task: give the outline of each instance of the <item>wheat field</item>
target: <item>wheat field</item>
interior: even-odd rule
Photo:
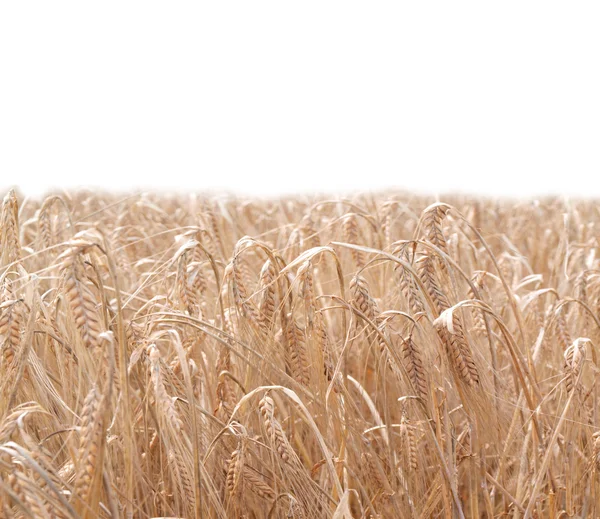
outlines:
[[[600,206],[592,201],[552,199],[510,201],[454,195],[438,200],[399,192],[333,197],[302,196],[259,200],[228,196],[101,193],[83,190],[32,200],[10,191],[3,199],[0,226],[0,517],[34,518],[353,518],[600,517],[600,450],[597,348],[600,342]]]

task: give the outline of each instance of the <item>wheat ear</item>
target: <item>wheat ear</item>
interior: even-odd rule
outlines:
[[[268,439],[283,462],[290,465],[296,454],[291,449],[284,432],[280,424],[274,415],[274,403],[271,397],[266,395],[259,401],[259,407],[267,435]]]
[[[300,383],[308,387],[310,380],[310,366],[304,330],[298,324],[290,312],[287,317],[285,326],[286,361],[289,370],[293,378]]]
[[[103,326],[100,321],[97,306],[97,301],[95,296],[91,289],[83,278],[83,266],[78,247],[72,247],[61,256],[62,261],[61,268],[64,277],[66,298],[77,328],[85,346],[93,350],[100,345],[100,336]]]
[[[427,376],[421,354],[421,353],[410,334],[407,338],[401,340],[401,353],[404,366],[413,386],[421,398],[426,401],[428,397],[428,389]]]
[[[442,223],[450,209],[450,207],[444,204],[442,205],[434,205],[424,211],[423,218],[423,225],[427,240],[438,247],[442,251],[448,255],[447,243],[442,228]]]
[[[348,243],[358,245],[360,244],[359,229],[356,215],[350,214],[344,218],[343,227],[344,240]],[[356,267],[360,270],[365,266],[365,255],[363,251],[355,249],[351,249],[351,254]]]
[[[275,291],[276,289],[275,284],[276,272],[275,267],[269,258],[264,264],[261,270],[259,280],[260,301],[259,304],[259,315],[258,317],[260,326],[264,333],[269,333],[273,326],[276,306]]]
[[[78,455],[78,466],[75,482],[75,494],[78,498],[75,505],[79,513],[84,517],[95,517],[88,514],[96,514],[99,497],[99,492],[101,481],[105,437],[104,424],[107,401],[94,384],[84,402],[81,420],[80,432],[80,441]]]
[[[585,358],[584,340],[577,339],[564,351],[564,357],[565,383],[568,394],[573,390],[578,380]]]
[[[18,207],[18,202],[14,190],[10,190],[3,200],[2,211],[0,217],[0,259],[3,266],[18,261],[21,256],[21,248],[19,232]]]

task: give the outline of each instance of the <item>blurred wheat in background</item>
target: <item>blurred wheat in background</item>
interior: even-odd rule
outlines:
[[[300,197],[265,200],[226,197],[143,194],[128,197],[79,191],[33,201],[9,192],[3,199],[0,226],[0,517],[47,518],[150,518],[155,517],[260,518],[597,517],[600,512],[600,443],[597,388],[600,302],[599,212],[597,203],[565,200],[509,201],[450,196],[442,201],[405,194],[365,194],[347,198]]]

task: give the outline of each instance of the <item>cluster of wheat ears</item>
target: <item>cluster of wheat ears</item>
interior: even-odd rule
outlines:
[[[583,200],[493,201],[451,195],[441,203],[423,196],[366,194],[334,199],[311,197],[253,200],[230,197],[96,194],[82,190],[35,201],[7,193],[1,207],[0,234],[0,517],[44,518],[260,518],[597,517],[600,512],[600,423],[598,412],[598,363],[600,291],[600,206]]]

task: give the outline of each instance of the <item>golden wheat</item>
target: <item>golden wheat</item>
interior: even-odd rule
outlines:
[[[83,191],[50,195],[44,200],[24,199],[12,190],[3,197],[0,225],[0,518],[262,518],[471,517],[600,517],[600,418],[598,397],[600,328],[600,216],[595,202],[549,198],[537,201],[480,200],[465,196],[448,196],[442,202],[401,193],[357,195],[336,200],[312,197],[261,200],[144,193],[127,197]]]

